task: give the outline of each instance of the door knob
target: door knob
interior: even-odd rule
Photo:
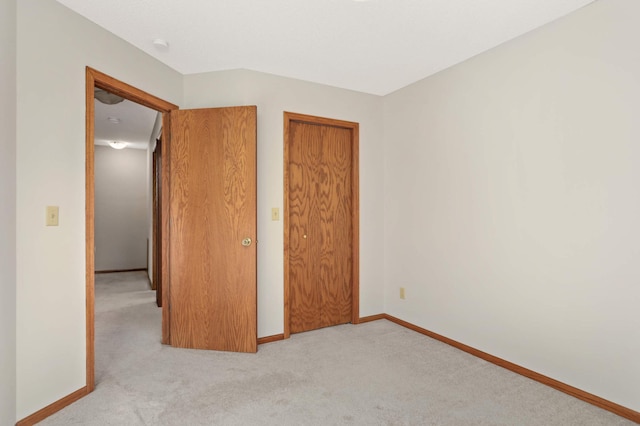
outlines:
[[[247,237],[248,238],[243,239],[242,241],[242,245],[246,247],[249,247],[252,243],[252,239]]]

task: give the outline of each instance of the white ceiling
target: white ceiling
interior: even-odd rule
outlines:
[[[387,94],[489,49],[582,7],[593,0],[261,0],[56,0],[184,74],[231,69],[250,69],[378,95]],[[158,50],[151,41],[161,37],[169,42],[169,50]]]
[[[96,145],[107,145],[111,141],[121,141],[129,144],[126,148],[147,149],[158,112],[127,100],[114,105],[106,105],[94,99],[95,111],[94,141]],[[117,118],[121,121],[115,124],[109,120],[109,117]]]

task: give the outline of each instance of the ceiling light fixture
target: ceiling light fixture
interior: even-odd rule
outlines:
[[[106,105],[112,105],[117,104],[124,101],[124,98],[96,87],[94,90],[94,95],[95,99]]]
[[[119,141],[110,141],[109,144],[112,148],[119,150],[124,149],[128,144],[127,142]]]

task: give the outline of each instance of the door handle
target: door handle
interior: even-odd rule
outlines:
[[[252,242],[252,239],[248,237],[242,240],[242,244],[244,247],[248,247],[251,246]]]

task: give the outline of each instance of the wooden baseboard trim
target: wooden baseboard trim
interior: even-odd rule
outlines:
[[[449,345],[472,355],[565,393],[598,407],[640,424],[640,412],[631,409],[612,402],[536,372],[474,348],[387,314],[378,314],[365,317],[359,319],[359,324],[384,319]],[[34,425],[83,397],[89,393],[88,388],[84,387],[17,422],[15,426],[30,426]],[[258,345],[284,340],[284,333],[258,338]]]
[[[631,409],[612,402],[569,385],[495,356],[489,354],[441,335],[425,329],[400,319],[384,313],[382,317],[397,324],[447,344],[484,360],[531,379],[591,404],[638,423],[640,423],[640,412]]]
[[[359,318],[359,324],[378,320],[387,318],[386,317],[386,314],[375,314],[377,315],[372,315],[364,317]]]
[[[277,334],[273,335],[259,338],[257,340],[258,345],[284,340],[284,334]]]
[[[132,269],[125,269],[107,270],[103,270],[97,271],[99,270],[94,271],[95,274],[100,274],[115,273],[128,272],[147,271],[147,269],[145,268],[136,268]]]
[[[85,396],[89,393],[87,387],[84,387],[47,406],[25,418],[17,422],[15,426],[30,426],[34,425],[57,412],[76,401]]]

